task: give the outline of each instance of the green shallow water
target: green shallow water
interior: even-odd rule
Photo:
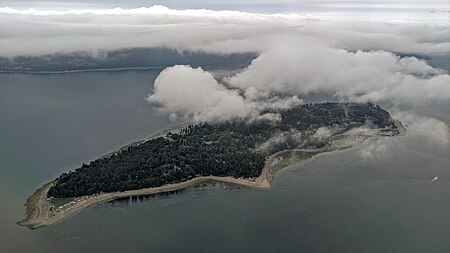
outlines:
[[[96,158],[129,142],[140,139],[174,124],[165,115],[160,115],[144,100],[159,70],[109,73],[84,73],[45,75],[1,74],[0,82],[0,252],[359,252],[450,252],[450,162],[449,147],[427,142],[423,136],[411,134],[405,137],[371,140],[358,149],[323,155],[305,164],[290,167],[278,176],[272,189],[264,191],[224,186],[182,191],[178,193],[135,200],[123,200],[94,207],[70,219],[55,225],[31,231],[14,223],[23,216],[25,199],[39,186],[63,172]],[[437,117],[449,124],[447,103],[419,109],[421,114]],[[430,181],[438,175],[438,181]]]

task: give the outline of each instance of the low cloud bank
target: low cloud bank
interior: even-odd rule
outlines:
[[[396,103],[416,103],[421,100],[425,101],[434,99],[443,100],[450,99],[450,76],[443,71],[429,66],[425,62],[414,57],[406,57],[402,58],[392,53],[384,51],[375,51],[365,52],[361,51],[351,52],[342,49],[332,48],[325,46],[312,46],[308,43],[293,43],[294,39],[286,43],[282,43],[255,59],[247,69],[231,77],[226,81],[233,87],[247,90],[251,89],[253,93],[262,96],[275,92],[289,94],[306,95],[313,92],[326,92],[331,93],[343,100],[362,102],[369,101],[392,101]]]
[[[444,122],[440,120],[433,118],[429,117],[419,116],[410,112],[404,111],[402,112],[397,112],[393,115],[398,118],[405,124],[408,126],[408,134],[412,135],[416,138],[421,141],[422,145],[425,145],[431,147],[449,148],[450,142],[450,131],[448,125]]]
[[[212,75],[201,68],[191,68],[190,66],[178,65],[164,69],[155,81],[153,94],[147,97],[148,101],[157,103],[163,106],[163,110],[169,112],[172,119],[192,117],[194,121],[229,119],[236,117],[245,117],[252,113],[253,109],[251,104],[246,101],[236,90],[228,89],[216,81]]]
[[[155,81],[153,92],[147,96],[147,100],[160,106],[161,111],[169,114],[172,119],[177,119],[192,120],[197,122],[208,121],[222,121],[231,120],[237,118],[249,120],[261,120],[276,121],[280,120],[280,116],[276,113],[261,113],[262,111],[270,109],[275,112],[280,109],[286,109],[303,102],[297,96],[285,97],[272,97],[265,100],[255,100],[249,99],[242,95],[240,89],[231,89],[220,83],[215,79],[211,73],[204,71],[201,67],[195,68],[185,65],[177,65],[165,69],[161,72]]]
[[[371,13],[370,18],[366,15],[358,16],[353,13],[315,13],[267,14],[236,11],[219,11],[200,9],[175,10],[159,5],[154,6],[131,9],[114,8],[110,9],[70,9],[66,10],[22,9],[10,7],[0,7],[0,56],[13,57],[19,55],[40,55],[61,52],[87,51],[94,53],[100,50],[113,50],[138,47],[165,47],[181,50],[198,51],[214,53],[265,52],[278,42],[286,39],[290,36],[298,36],[323,43],[329,46],[354,51],[385,50],[398,53],[428,55],[450,55],[450,33],[448,26],[450,22],[447,15],[443,20],[440,12],[432,12],[422,9],[424,15],[418,15],[413,10],[410,15],[403,13],[403,19],[399,20],[398,12]],[[426,15],[428,19],[419,19]]]
[[[354,52],[318,45],[312,46],[303,42],[299,44],[286,43],[280,43],[251,62],[247,68],[231,76],[222,79],[224,83],[220,83],[209,73],[200,68],[194,69],[189,66],[175,66],[164,70],[156,80],[154,90],[147,100],[160,104],[166,112],[176,117],[192,118],[197,121],[218,121],[236,118],[248,118],[252,119],[265,118],[277,121],[277,115],[261,115],[262,111],[269,109],[275,110],[286,109],[301,103],[301,98],[311,93],[323,92],[329,93],[343,101],[366,102],[384,102],[400,105],[418,105],[432,101],[450,101],[450,75],[442,70],[431,67],[425,62],[414,57],[400,57],[387,51]]]
[[[392,152],[395,147],[391,142],[385,139],[375,139],[368,144],[362,147],[359,151],[359,153],[362,158],[366,160],[375,160],[386,159]]]
[[[436,149],[445,154],[445,150],[449,150],[450,146],[450,131],[448,125],[444,122],[434,118],[419,116],[413,113],[404,111],[400,112],[395,112],[394,117],[398,118],[407,126],[408,132],[408,141],[412,142],[416,145],[418,145],[417,150],[423,151],[429,149]],[[366,160],[380,160],[384,159],[388,156],[395,154],[396,150],[400,148],[403,144],[394,139],[380,138],[371,141],[359,149],[359,153],[362,158]]]

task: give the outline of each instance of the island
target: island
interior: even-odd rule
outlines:
[[[73,170],[65,173],[37,190],[26,202],[26,218],[17,223],[32,229],[53,224],[70,217],[91,206],[120,198],[169,192],[214,182],[221,182],[259,189],[269,189],[275,177],[282,169],[309,159],[319,154],[356,147],[371,137],[388,137],[405,134],[406,130],[398,120],[394,120],[387,111],[372,103],[335,103],[326,102],[299,105],[288,109],[266,110],[264,114],[273,116],[271,120],[263,119],[244,120],[240,119],[222,122],[208,122],[185,124],[167,130],[141,141],[135,142]]]

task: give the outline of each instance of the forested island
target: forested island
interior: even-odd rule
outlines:
[[[102,192],[113,192],[155,187],[171,183],[177,183],[201,176],[227,176],[248,178],[257,177],[261,174],[267,156],[285,149],[312,148],[318,148],[324,146],[331,135],[340,134],[353,128],[365,125],[375,128],[395,128],[393,121],[389,113],[378,106],[370,103],[361,104],[353,103],[322,103],[303,105],[281,112],[281,122],[265,121],[250,122],[238,121],[220,123],[205,123],[190,125],[176,133],[169,132],[166,136],[151,139],[135,146],[131,146],[116,154],[85,164],[71,172],[65,173],[55,180],[55,185],[49,190],[48,195],[55,198],[84,196]],[[318,128],[329,128],[331,133],[327,136],[314,136]]]
[[[369,137],[398,135],[404,129],[399,122],[393,119],[387,111],[372,103],[316,103],[300,105],[290,109],[264,112],[278,115],[279,120],[256,120],[250,121],[238,120],[214,123],[202,123],[186,125],[164,134],[135,143],[61,175],[56,179],[38,190],[27,202],[27,218],[18,224],[34,228],[54,223],[96,203],[108,201],[121,197],[170,191],[189,187],[202,182],[213,180],[261,188],[267,188],[278,171],[287,166],[308,159],[317,154],[356,146]]]

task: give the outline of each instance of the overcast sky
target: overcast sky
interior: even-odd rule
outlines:
[[[324,11],[356,10],[363,11],[375,11],[379,10],[388,11],[404,11],[413,9],[432,8],[449,8],[449,0],[392,0],[388,1],[378,0],[302,0],[280,0],[276,1],[264,0],[165,0],[88,0],[70,0],[66,1],[54,0],[0,0],[0,6],[32,7],[36,8],[61,7],[84,7],[88,6],[95,7],[115,7],[117,6],[130,8],[157,5],[164,5],[174,9],[196,8],[202,8],[216,10],[230,10],[253,11],[273,13],[274,12]]]

